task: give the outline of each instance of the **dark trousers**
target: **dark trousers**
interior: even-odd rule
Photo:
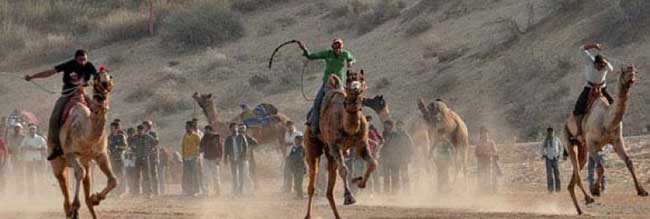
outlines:
[[[547,188],[549,192],[560,192],[561,188],[560,176],[559,169],[559,162],[558,158],[551,158],[553,159],[546,158],[545,161],[546,165],[547,181]]]
[[[182,184],[183,192],[188,195],[193,195],[199,193],[199,188],[200,184],[199,179],[199,173],[200,175],[198,164],[198,160],[184,160],[183,163],[183,177]]]
[[[294,167],[296,168],[292,168],[291,174],[293,179],[293,184],[294,190],[296,193],[297,197],[302,198],[303,196],[303,180],[306,172],[304,167]]]
[[[230,162],[232,177],[232,191],[234,195],[242,195],[243,193],[243,189],[246,176],[245,175],[246,171],[243,169],[245,168],[244,161],[232,161]]]
[[[62,115],[66,104],[70,99],[70,95],[65,95],[58,98],[55,104],[54,108],[50,117],[48,133],[48,141],[56,147],[60,147],[60,129],[62,125],[61,122]]]
[[[153,190],[152,189],[151,176],[151,172],[152,166],[150,166],[149,157],[143,157],[145,158],[140,158],[136,159],[136,163],[135,167],[136,173],[135,172],[136,180],[136,188],[142,188],[142,193],[147,194],[152,194]],[[138,194],[140,193],[136,193],[134,194]],[[138,191],[138,189],[135,190]]]
[[[326,85],[324,83],[319,90],[314,100],[314,103],[312,108],[308,114],[309,116],[308,121],[310,121],[311,126],[309,127],[313,130],[318,130],[319,128],[320,112],[322,104],[322,102],[325,96],[327,89]]]
[[[589,94],[590,93],[592,88],[588,87],[584,87],[583,91],[580,94],[575,106],[573,113],[575,115],[584,115],[587,111],[588,104]],[[602,95],[607,99],[610,104],[614,103],[613,102],[613,99],[609,93],[607,92],[606,87],[602,87],[601,90]]]
[[[150,156],[148,160],[149,170],[149,175],[151,192],[154,194],[158,195],[159,193],[159,180],[158,182],[159,177],[158,170],[158,166],[159,162],[157,156]]]
[[[128,186],[128,190],[130,194],[140,194],[141,190],[140,189],[140,182],[138,181],[139,177],[138,176],[137,167],[126,167],[126,173]]]
[[[119,195],[125,192],[126,190],[126,186],[124,178],[123,160],[118,158],[111,158],[111,163],[112,169],[115,175],[118,180],[118,186],[115,190],[115,194]]]
[[[382,165],[383,173],[383,185],[384,193],[391,194],[393,194],[399,191],[400,187],[400,175],[401,177],[400,169],[400,165],[398,164],[391,164],[387,163]]]

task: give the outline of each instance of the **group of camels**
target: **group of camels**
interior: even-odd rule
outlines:
[[[64,197],[64,210],[68,218],[77,218],[80,205],[79,194],[81,183],[83,183],[85,201],[93,218],[97,218],[94,208],[103,200],[118,183],[111,169],[107,154],[107,145],[105,129],[113,81],[106,72],[94,80],[92,99],[87,103],[83,103],[84,90],[78,88],[71,99],[75,100],[62,127],[60,139],[65,155],[51,161],[51,166]],[[340,218],[334,199],[333,193],[337,172],[344,180],[348,173],[346,165],[342,161],[344,153],[349,149],[356,149],[358,155],[367,162],[367,170],[363,175],[351,181],[363,189],[370,175],[377,166],[377,162],[368,151],[368,124],[361,109],[365,106],[371,108],[378,113],[382,121],[390,119],[388,108],[381,95],[371,99],[365,98],[366,86],[363,70],[356,72],[348,71],[345,82],[334,76],[327,81],[328,89],[321,112],[321,134],[315,137],[309,129],[305,131],[307,162],[309,167],[308,202],[306,218],[310,218],[319,160],[323,154],[327,161],[328,181],[326,196],[336,218]],[[595,201],[583,188],[580,171],[584,166],[589,155],[595,154],[607,144],[612,144],[619,157],[624,160],[632,176],[638,195],[647,196],[648,194],[638,182],[632,161],[626,153],[622,133],[622,122],[628,103],[630,89],[636,80],[636,68],[628,67],[621,70],[619,81],[619,93],[612,106],[602,99],[596,99],[591,105],[590,110],[583,120],[582,126],[585,133],[580,141],[570,141],[577,128],[570,116],[564,128],[563,140],[573,166],[573,174],[569,187],[570,195],[578,213],[582,213],[576,199],[574,190],[576,183],[583,193],[587,204]],[[424,131],[416,134],[425,136],[431,144],[439,135],[447,135],[456,148],[455,158],[458,171],[466,173],[467,149],[469,144],[467,127],[459,115],[453,111],[441,100],[436,100],[427,105],[421,99],[417,105],[422,114],[422,120],[414,125]],[[289,117],[279,113],[272,116],[272,124],[251,131],[251,135],[262,144],[277,142],[282,149],[285,124]],[[220,120],[211,94],[201,94],[195,93],[193,97],[202,109],[210,124],[220,134],[226,137],[229,133],[228,123]],[[108,180],[106,187],[99,193],[92,194],[92,178],[90,161],[95,161]],[[349,181],[343,180],[344,190],[344,204],[352,204],[356,201],[349,190]],[[74,197],[71,202],[67,185],[69,180],[68,169],[74,170]],[[598,165],[598,179],[603,176],[603,167]],[[52,150],[51,143],[47,149]]]

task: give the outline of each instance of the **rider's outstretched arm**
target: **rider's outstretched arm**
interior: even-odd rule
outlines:
[[[57,73],[58,73],[58,71],[54,69],[50,69],[52,70],[48,70],[31,75],[27,75],[25,76],[25,80],[29,81],[33,79],[42,78],[46,78],[51,76]]]

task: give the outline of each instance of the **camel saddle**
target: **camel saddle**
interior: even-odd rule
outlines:
[[[71,96],[65,105],[61,118],[61,123],[59,124],[64,124],[65,122],[68,118],[71,110],[75,105],[80,104],[84,106],[88,106],[88,101],[87,103],[84,89],[78,89],[69,95],[71,95]]]
[[[605,98],[602,94],[602,87],[605,83],[596,84],[594,83],[588,82],[588,83],[592,88],[590,91],[588,96],[587,107],[586,106],[587,111],[591,111],[590,110],[593,105],[593,103],[600,99],[604,99]],[[607,103],[609,102],[605,99],[604,101]]]

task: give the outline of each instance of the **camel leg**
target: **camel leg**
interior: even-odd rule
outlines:
[[[117,187],[118,183],[117,179],[114,174],[112,170],[111,164],[106,153],[102,153],[104,154],[99,155],[95,160],[99,167],[102,172],[103,172],[107,179],[107,185],[100,193],[92,194],[91,199],[94,205],[99,205],[101,201],[105,199],[112,190]]]
[[[365,143],[365,146],[362,147],[360,151],[361,158],[363,158],[367,163],[367,168],[365,173],[363,177],[360,177],[353,179],[353,182],[358,182],[358,187],[361,188],[365,188],[366,186],[367,181],[369,178],[372,172],[376,169],[377,165],[377,161],[375,160],[369,152],[368,145],[369,144]]]
[[[336,179],[337,163],[335,160],[335,158],[330,155],[326,155],[328,162],[328,183],[326,195],[328,201],[336,219],[340,219],[341,218],[338,212],[335,201],[333,193],[334,188],[336,183]]]
[[[349,185],[349,180],[347,180],[347,178],[349,170],[344,160],[343,152],[340,148],[340,146],[335,144],[332,148],[330,152],[330,156],[332,156],[336,162],[338,166],[339,170],[339,174],[342,179],[344,187],[344,204],[346,205],[350,205],[356,203],[356,201],[353,196],[350,190]]]
[[[589,155],[588,150],[589,147],[584,147],[578,146],[577,161],[578,166],[577,179],[577,184],[584,196],[585,202],[586,205],[590,204],[594,202],[594,200],[587,191],[584,187],[583,181],[580,174],[582,169],[585,167]],[[592,143],[588,142],[588,145],[593,145]]]
[[[67,169],[65,165],[65,161],[62,159],[56,159],[50,162],[54,175],[57,180],[61,190],[64,197],[64,210],[67,216],[69,217],[71,208],[70,196],[68,188],[67,177]]]
[[[74,219],[78,218],[79,214],[78,213],[80,206],[79,194],[82,181],[86,176],[86,173],[81,164],[79,160],[77,155],[73,153],[67,153],[65,158],[68,166],[74,169],[75,181],[75,189],[74,198],[72,204],[72,206],[69,217]]]
[[[624,148],[624,141],[622,137],[619,137],[619,139],[614,141],[613,144],[614,149],[617,154],[620,158],[620,159],[624,161],[627,167],[630,172],[634,182],[637,192],[638,195],[643,197],[648,196],[648,193],[642,186],[638,181],[635,171],[634,166],[632,161],[627,154]]]
[[[604,167],[602,164],[602,158],[597,156],[595,156],[596,168],[596,178],[594,184],[593,190],[591,192],[592,195],[599,198],[601,191],[604,172]]]
[[[305,219],[310,219],[311,217],[310,215],[312,207],[313,202],[313,198],[315,191],[315,185],[317,178],[318,168],[320,159],[320,155],[316,156],[315,153],[308,153],[307,159],[307,162],[309,170],[309,175],[308,194],[308,198],[307,213],[305,217]]]
[[[85,202],[91,214],[92,218],[96,219],[97,218],[96,213],[94,209],[94,205],[92,203],[90,196],[92,192],[92,168],[90,165],[90,160],[85,160],[83,161],[82,162],[83,168],[85,169],[87,176],[83,180],[84,194]]]

